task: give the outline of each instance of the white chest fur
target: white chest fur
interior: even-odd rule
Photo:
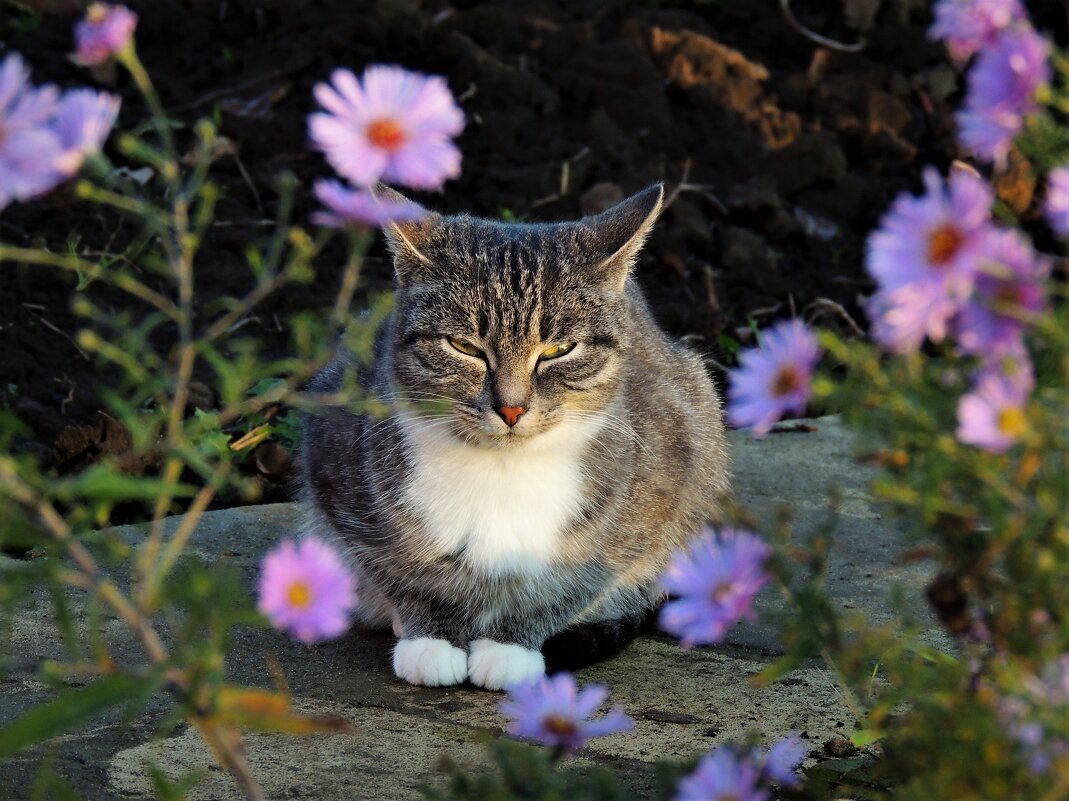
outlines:
[[[476,448],[442,436],[441,429],[423,425],[416,419],[408,419],[404,429],[415,466],[403,493],[406,505],[425,522],[431,549],[437,554],[460,554],[471,566],[492,574],[512,572],[537,573],[550,563],[557,553],[562,530],[581,510],[584,481],[581,454],[601,426],[601,421],[563,422],[525,445],[514,448],[494,449]]]

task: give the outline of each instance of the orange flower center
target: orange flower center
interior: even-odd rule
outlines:
[[[928,243],[928,257],[930,262],[938,267],[943,267],[954,258],[964,242],[964,237],[959,230],[950,224],[944,224],[935,229],[930,235]]]
[[[312,598],[312,593],[307,583],[300,581],[295,581],[290,586],[287,593],[287,598],[292,607],[299,609],[305,609],[311,604]]]
[[[102,3],[93,3],[87,9],[85,17],[87,21],[93,24],[98,24],[104,21],[108,15],[108,6]]]
[[[802,378],[800,372],[792,365],[788,364],[781,367],[773,380],[771,389],[774,396],[781,397],[788,395],[800,389],[802,384]]]
[[[998,430],[1003,434],[1010,437],[1018,437],[1025,432],[1026,424],[1026,419],[1022,410],[1015,407],[1011,407],[1001,410],[998,415],[997,424]]]
[[[548,715],[541,721],[545,730],[557,736],[564,737],[574,736],[577,733],[578,729],[574,721],[568,718],[557,715]]]
[[[406,137],[405,131],[397,121],[389,118],[373,121],[366,129],[367,138],[372,145],[387,151],[394,151],[405,141]]]
[[[1013,307],[1021,305],[1021,291],[1019,286],[1015,284],[1004,284],[994,293],[994,298],[998,307]]]
[[[717,585],[712,592],[712,599],[715,603],[720,604],[725,602],[730,594],[732,589],[732,585],[731,582],[725,581]]]

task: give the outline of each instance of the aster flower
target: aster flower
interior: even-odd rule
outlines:
[[[988,372],[981,375],[973,391],[960,399],[958,410],[959,426],[955,435],[962,443],[974,445],[992,453],[1002,453],[1017,443],[1026,431],[1028,423],[1025,409],[1032,386],[1030,373],[1028,380],[995,372]]]
[[[100,150],[114,125],[120,106],[120,99],[116,96],[87,89],[78,89],[65,93],[58,104],[52,126],[60,141],[63,150],[56,162],[56,169],[65,177],[71,176],[80,168],[86,157]]]
[[[76,24],[74,33],[76,46],[75,59],[83,65],[92,66],[100,64],[130,46],[137,23],[137,15],[126,7],[121,5],[115,6],[104,3],[93,3],[87,9],[85,17]]]
[[[1027,18],[1020,0],[941,0],[934,7],[935,20],[928,32],[929,38],[944,41],[951,56],[957,63],[962,63],[978,51],[995,43],[1002,31],[1012,23]]]
[[[1044,205],[1044,212],[1051,229],[1063,239],[1069,239],[1069,164],[1054,169],[1048,174],[1046,195]]]
[[[680,781],[673,801],[767,801],[770,793],[759,784],[760,773],[750,760],[738,756],[728,747],[719,747],[702,758],[694,772]]]
[[[957,116],[961,142],[977,156],[1000,165],[1004,164],[1013,140],[1023,130],[1025,119],[1040,110],[1035,97],[1037,89],[1051,80],[1048,41],[1026,25],[1020,25],[1005,31],[991,47],[982,51],[968,75],[966,99]]]
[[[979,258],[990,226],[990,209],[993,199],[990,187],[973,173],[963,170],[954,171],[945,185],[934,168],[926,168],[923,176],[926,192],[921,196],[899,195],[867,242],[866,267],[879,286],[867,309],[873,322],[873,335],[885,348],[897,352],[916,350],[926,336],[938,342],[945,337],[950,320],[966,303],[972,291]]]
[[[344,177],[357,186],[369,186],[380,179],[419,189],[438,189],[447,179],[459,176],[461,155],[451,140],[463,130],[465,120],[444,79],[386,66],[371,66],[359,81],[349,70],[335,70],[329,84],[317,84],[313,92],[325,111],[309,116],[310,136],[315,146],[324,152],[331,165]]]
[[[782,786],[797,787],[800,783],[799,778],[795,772],[806,756],[807,750],[805,745],[796,733],[775,742],[767,752],[758,752],[759,761],[762,762],[762,775],[769,780]]]
[[[264,557],[261,568],[258,609],[278,629],[288,631],[297,639],[307,644],[341,635],[349,626],[349,614],[357,603],[354,577],[335,549],[317,538],[307,537],[296,544],[288,539]]]
[[[989,357],[1023,348],[1022,337],[1029,319],[1041,313],[1045,307],[1044,282],[1050,270],[1049,262],[1036,254],[1028,240],[1015,230],[992,230],[989,234],[975,282],[974,298],[962,311],[955,323],[956,339],[962,352]]]
[[[783,321],[762,334],[760,347],[743,351],[740,355],[740,368],[730,371],[728,418],[734,426],[751,427],[754,435],[760,437],[767,433],[775,422],[787,412],[802,413],[809,398],[812,373],[820,353],[816,338],[800,321]]]
[[[316,196],[328,209],[314,213],[311,219],[317,224],[329,227],[340,228],[354,225],[363,226],[380,226],[390,222],[418,219],[426,212],[419,205],[410,201],[396,201],[377,196],[367,189],[352,189],[337,181],[320,180],[315,183],[314,190]]]
[[[753,618],[752,605],[755,596],[769,579],[763,565],[772,550],[759,537],[747,531],[722,528],[718,536],[708,527],[703,527],[701,537],[695,540],[688,551],[675,554],[662,579],[662,586],[667,593],[677,597],[663,605],[658,619],[661,628],[681,638],[684,647],[721,642],[729,628],[743,618]]]
[[[45,193],[56,185],[60,179],[53,167],[62,150],[58,137],[49,127],[49,122],[56,110],[58,94],[52,85],[34,89],[29,82],[29,72],[18,53],[11,53],[0,64],[0,210],[14,200],[21,201]]]
[[[603,685],[590,685],[579,691],[573,674],[559,673],[551,677],[542,677],[535,682],[506,688],[509,697],[499,705],[501,713],[512,719],[507,731],[514,736],[531,740],[569,752],[579,749],[591,738],[626,731],[633,727],[633,721],[618,707],[612,708],[605,716],[595,720],[588,719],[608,697],[610,691]]]

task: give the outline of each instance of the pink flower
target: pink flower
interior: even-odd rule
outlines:
[[[937,342],[945,338],[951,318],[967,303],[972,291],[978,263],[990,225],[990,209],[993,199],[991,188],[975,174],[962,170],[954,171],[945,185],[933,168],[924,171],[926,193],[919,197],[904,195],[898,197],[867,242],[866,267],[878,284],[878,291],[870,301],[869,314],[873,321],[873,335],[885,348],[897,352],[916,350],[926,336]]]
[[[958,409],[959,426],[956,433],[958,440],[993,453],[1002,453],[1018,442],[1027,429],[1028,422],[1025,409],[1032,387],[1031,372],[1026,376],[1010,376],[992,371],[981,375],[973,392],[962,397]]]
[[[1063,239],[1069,239],[1069,164],[1050,170],[1047,179],[1047,187],[1044,205],[1044,212],[1051,228]]]
[[[1027,18],[1020,0],[939,0],[934,9],[935,20],[928,32],[930,38],[944,41],[952,58],[961,64],[982,48],[993,46],[1002,31],[1012,23]]]
[[[752,602],[769,578],[763,566],[771,551],[761,538],[749,532],[725,528],[719,534],[704,526],[701,537],[693,543],[689,551],[676,554],[662,579],[662,586],[673,598],[662,607],[658,622],[662,629],[681,638],[684,648],[699,644],[714,644],[721,641],[729,628],[744,618],[752,617]]]
[[[70,177],[79,170],[86,157],[100,150],[114,125],[120,106],[120,99],[112,95],[87,89],[79,89],[66,92],[58,104],[52,126],[60,141],[63,151],[56,161],[56,169],[65,177]]]
[[[369,186],[381,179],[419,189],[438,189],[447,179],[459,176],[461,154],[450,139],[462,131],[465,120],[444,79],[411,72],[396,67],[372,66],[366,70],[360,81],[349,70],[336,70],[331,77],[331,84],[316,84],[315,96],[325,111],[313,114],[309,118],[310,135],[315,146],[324,152],[332,166],[344,177],[357,186]]]
[[[313,213],[312,220],[317,224],[329,227],[340,228],[354,225],[361,226],[380,226],[393,221],[416,220],[426,212],[417,204],[407,200],[399,202],[376,196],[368,189],[352,189],[337,181],[316,181],[314,188],[315,195],[329,210]]]
[[[1023,24],[1005,31],[991,48],[982,50],[967,79],[967,92],[963,108],[957,115],[961,142],[978,157],[1000,165],[1004,164],[1013,140],[1022,131],[1026,118],[1038,112],[1039,107],[1035,97],[1037,89],[1051,80],[1051,69],[1048,60],[1050,47],[1047,41],[1027,25]]]
[[[338,636],[346,631],[350,624],[349,615],[357,604],[355,579],[337,551],[316,537],[306,537],[297,544],[287,539],[265,556],[261,567],[258,610],[267,617],[275,628],[289,632],[297,639],[307,644]]]
[[[974,297],[956,319],[954,327],[958,344],[963,352],[989,358],[1004,353],[1014,353],[1023,349],[1023,333],[1032,318],[1040,314],[1046,306],[1044,284],[1050,269],[1049,262],[1036,254],[1028,240],[1016,230],[993,230],[988,234],[975,283]]]
[[[85,17],[75,25],[76,60],[83,65],[90,66],[101,64],[130,45],[134,31],[137,25],[137,15],[126,7],[121,5],[115,6],[103,3],[93,3],[88,7]]]
[[[49,191],[61,181],[54,168],[62,148],[56,133],[50,127],[50,122],[56,111],[58,94],[54,86],[35,88],[29,83],[29,72],[19,54],[11,53],[0,64],[0,210],[14,200],[22,201]]]
[[[591,738],[626,731],[633,727],[633,722],[618,706],[611,709],[604,717],[594,720],[588,719],[608,697],[610,691],[603,685],[590,685],[579,691],[574,676],[568,673],[560,673],[550,677],[543,677],[532,683],[506,688],[509,696],[500,706],[501,713],[512,719],[508,729],[509,734],[570,752],[580,748]]]
[[[760,347],[746,350],[740,356],[740,368],[730,371],[728,418],[733,425],[752,428],[754,436],[760,437],[767,433],[773,424],[786,412],[802,413],[809,398],[812,372],[820,353],[816,338],[800,321],[784,321],[762,333]]]

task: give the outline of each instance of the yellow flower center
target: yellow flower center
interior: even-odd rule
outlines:
[[[772,383],[771,390],[773,395],[777,397],[782,397],[790,394],[800,389],[802,384],[802,376],[796,367],[789,364],[781,366],[776,374]]]
[[[732,588],[732,583],[728,581],[724,581],[717,585],[712,592],[712,599],[714,603],[721,604],[727,599],[731,592]]]
[[[393,151],[400,147],[406,138],[405,131],[397,121],[389,118],[373,121],[366,129],[367,138],[372,145],[387,151]]]
[[[93,24],[98,24],[104,21],[108,15],[108,6],[102,3],[93,3],[87,9],[85,17],[87,21]]]
[[[999,412],[997,420],[997,427],[1000,432],[1007,436],[1016,438],[1023,434],[1026,428],[1026,419],[1022,410],[1015,407],[1008,407]]]
[[[964,242],[964,237],[958,229],[950,224],[943,224],[930,233],[928,244],[928,260],[937,267],[942,267],[949,263],[956,255]]]
[[[542,720],[542,724],[546,731],[560,737],[567,737],[575,735],[578,729],[574,721],[568,718],[558,715],[548,715]]]
[[[290,604],[297,609],[305,609],[311,604],[312,598],[312,593],[310,588],[306,582],[300,581],[294,581],[290,586],[287,593],[287,598]]]

